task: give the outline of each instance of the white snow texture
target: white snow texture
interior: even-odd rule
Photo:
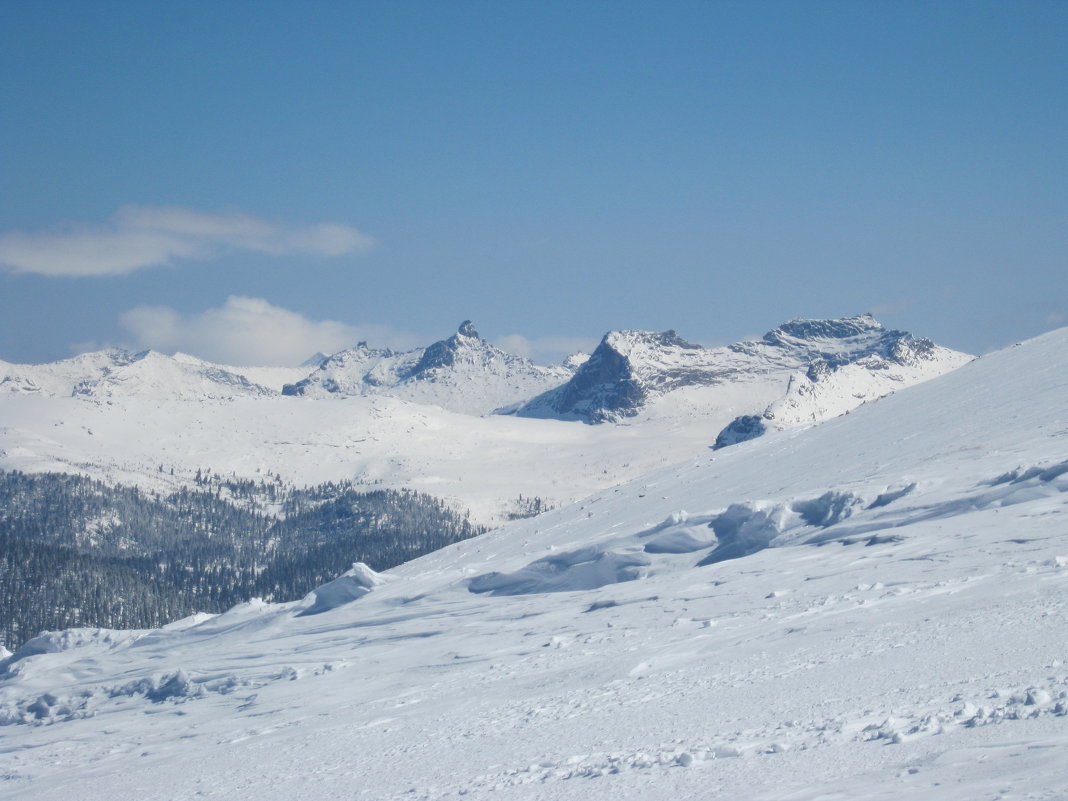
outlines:
[[[253,600],[216,617],[198,616],[155,631],[79,630],[42,635],[0,662],[0,795],[10,799],[116,801],[209,798],[305,801],[324,799],[792,799],[1064,799],[1068,788],[1068,328],[995,353],[821,423],[783,430],[712,452],[716,425],[693,424],[678,390],[661,398],[667,409],[608,426],[503,417],[471,418],[386,397],[331,399],[260,397],[165,408],[174,419],[217,417],[254,438],[311,438],[303,407],[343,409],[317,421],[337,448],[354,436],[343,415],[389,418],[359,431],[384,438],[411,426],[434,444],[409,456],[408,475],[439,475],[450,490],[485,479],[484,501],[524,486],[519,474],[573,483],[558,495],[577,502],[499,528],[378,575],[360,564],[302,600],[276,605]],[[172,434],[134,398],[114,403],[57,397],[29,412],[24,392],[5,399],[4,462],[48,466],[89,462],[103,474],[140,476],[140,461],[203,446],[205,465],[242,441],[237,434],[217,449]],[[140,450],[108,422],[107,408],[137,412],[160,430],[155,452]],[[91,449],[88,434],[62,431],[88,425],[115,446]],[[277,429],[246,419],[261,404],[271,410]],[[267,444],[241,465],[268,464]],[[639,454],[663,444],[663,462]],[[762,410],[733,408],[716,420]],[[455,423],[450,439],[434,432]]]

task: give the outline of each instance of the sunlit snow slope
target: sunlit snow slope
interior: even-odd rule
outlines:
[[[70,631],[33,640],[0,667],[1,795],[18,799],[456,799],[894,799],[1065,798],[1068,789],[1068,337],[1068,328],[997,353],[816,427],[774,433],[647,476],[546,515],[502,528],[377,576],[360,566],[298,603],[276,606],[253,602],[211,619],[195,618],[156,632]]]

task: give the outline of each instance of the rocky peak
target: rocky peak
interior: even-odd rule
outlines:
[[[794,319],[766,333],[758,344],[809,363],[821,361],[832,371],[845,364],[869,357],[877,357],[897,362],[909,359],[925,358],[935,346],[928,340],[920,340],[905,332],[885,328],[869,314],[830,320]],[[733,348],[752,350],[752,343],[740,343]]]
[[[801,341],[834,340],[846,340],[883,335],[887,330],[868,313],[853,317],[827,320],[796,318],[781,325],[764,335],[763,342],[774,345],[791,345]]]
[[[532,401],[529,407],[519,413],[537,416],[548,414],[579,417],[590,422],[600,422],[634,414],[648,399],[650,382],[658,384],[678,379],[692,361],[706,351],[703,347],[685,341],[672,330],[658,332],[623,330],[608,332],[594,351],[578,368],[566,384]]]
[[[459,326],[457,332],[447,339],[438,341],[427,347],[411,372],[411,376],[417,376],[429,370],[455,365],[459,361],[476,361],[478,352],[497,349],[481,338],[470,320],[465,320]]]

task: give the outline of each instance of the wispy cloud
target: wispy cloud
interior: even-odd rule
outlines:
[[[529,338],[519,334],[510,334],[498,338],[495,343],[501,349],[524,357],[539,363],[558,363],[568,356],[577,352],[591,353],[596,347],[599,340],[585,337],[548,336]]]
[[[222,306],[194,314],[184,315],[167,306],[140,306],[123,313],[121,323],[134,340],[127,345],[137,349],[151,348],[166,353],[181,351],[218,363],[247,366],[294,366],[317,352],[331,354],[365,339],[373,345],[405,349],[415,346],[414,337],[379,325],[354,325],[328,320],[312,320],[294,311],[272,305],[264,299],[231,295]]]
[[[323,223],[310,226],[294,226],[265,220],[235,211],[215,214],[177,206],[125,206],[119,209],[109,224],[101,226],[76,225],[49,232],[31,233],[12,231],[0,235],[0,265],[14,272],[56,276],[94,276],[117,275],[178,260],[212,258],[231,250],[244,250],[276,255],[305,252],[325,256],[337,256],[371,247],[375,241],[350,226],[336,223]]]

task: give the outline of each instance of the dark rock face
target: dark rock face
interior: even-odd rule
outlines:
[[[713,446],[713,451],[732,445],[760,437],[767,431],[763,418],[757,415],[745,415],[736,418],[720,432]]]
[[[647,394],[631,372],[629,360],[607,343],[607,335],[588,360],[582,365],[569,382],[560,389],[552,404],[555,410],[564,414],[586,414],[594,421],[605,420],[607,414],[633,412],[645,401]]]
[[[819,320],[797,319],[785,323],[764,335],[763,341],[772,345],[791,345],[790,340],[807,340],[822,339],[843,340],[873,333],[899,333],[897,332],[885,332],[884,328],[869,315],[862,315],[857,317],[834,320]]]
[[[587,360],[578,369],[567,383],[532,400],[519,411],[520,415],[576,417],[590,423],[598,423],[636,415],[648,399],[651,389],[663,390],[701,381],[703,373],[688,369],[684,363],[686,354],[699,359],[706,349],[682,339],[672,330],[661,332],[609,332]]]
[[[877,356],[903,365],[917,358],[928,358],[935,348],[934,343],[927,339],[917,338],[904,331],[886,329],[868,314],[855,317],[833,320],[816,320],[796,319],[783,324],[764,335],[761,343],[786,351],[793,351],[811,363],[817,377],[809,376],[813,380],[846,364],[868,357]]]

